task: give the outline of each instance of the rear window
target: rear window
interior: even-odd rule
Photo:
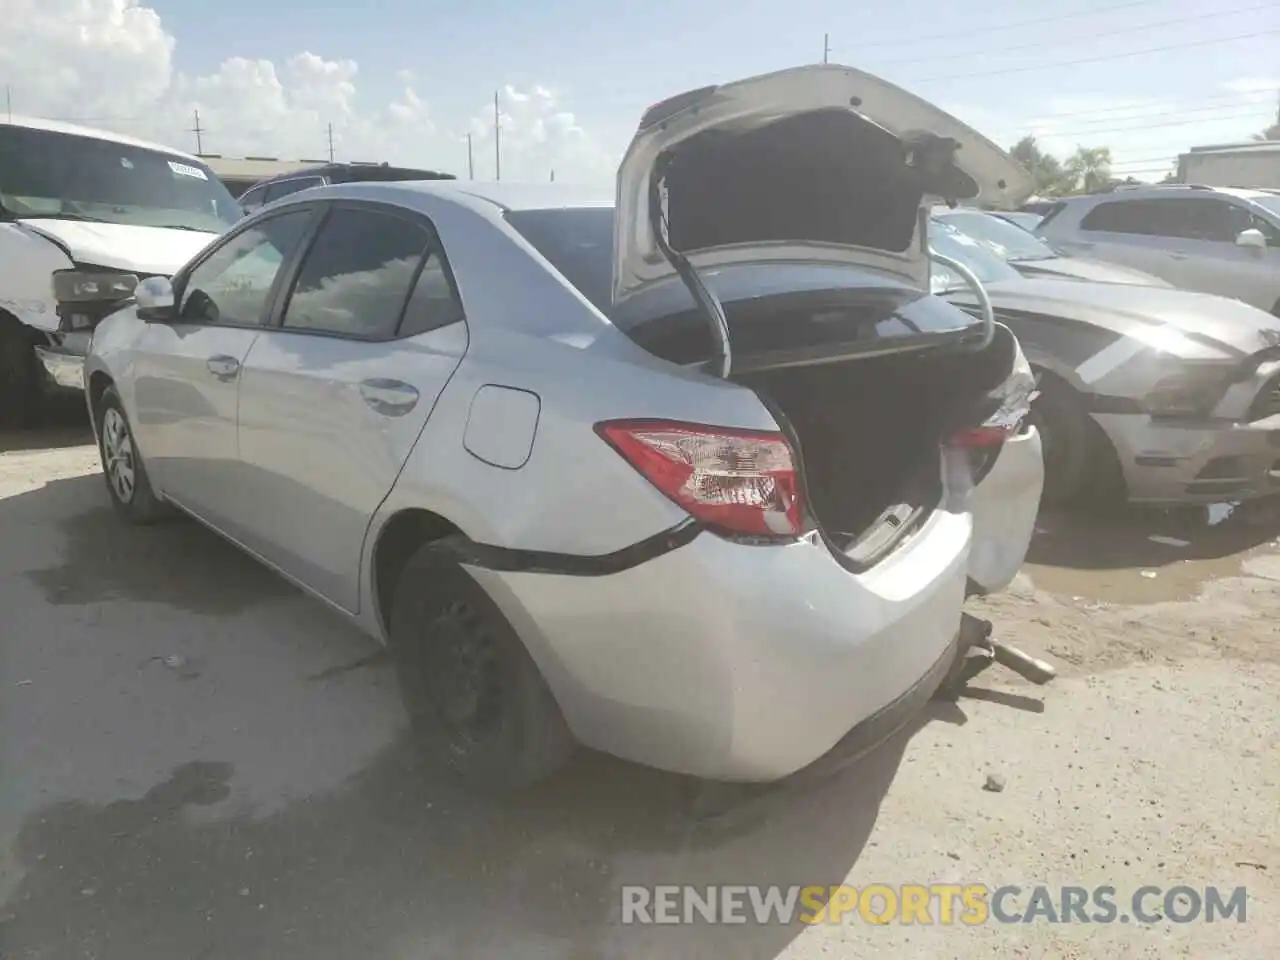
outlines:
[[[542,210],[508,211],[506,220],[585,297],[601,312],[608,315],[612,307],[612,261],[614,212],[612,207],[585,207]]]

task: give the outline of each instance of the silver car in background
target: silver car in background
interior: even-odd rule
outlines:
[[[1181,185],[1164,185],[1144,187],[1121,187],[1110,193],[1059,200],[1035,228],[1036,235],[1069,253],[1088,256],[1151,273],[1183,289],[1215,294],[1240,300],[1280,318],[1280,194],[1273,191]]]
[[[388,643],[419,744],[474,785],[516,787],[554,772],[577,742],[658,767],[716,779],[770,781],[807,766],[857,731],[893,729],[931,694],[955,660],[962,605],[976,578],[986,590],[1011,577],[1025,551],[1041,483],[1038,436],[1021,426],[1032,384],[1013,335],[931,296],[922,214],[927,196],[1017,198],[1030,188],[1004,152],[933,106],[857,70],[823,65],[687,93],[650,108],[621,166],[615,198],[540,185],[460,183],[349,184],[298,192],[245,219],[169,281],[143,281],[135,303],[98,327],[87,369],[88,395],[111,499],[128,520],[150,522],[171,505],[191,514]],[[990,476],[1001,484],[996,544],[974,534],[974,484]],[[610,252],[605,275],[573,256],[593,244]],[[760,170],[791,186],[760,191]]]

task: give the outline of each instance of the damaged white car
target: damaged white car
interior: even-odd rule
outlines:
[[[657,767],[723,780],[773,781],[814,763],[843,741],[881,737],[911,716],[956,664],[965,595],[1006,584],[1026,552],[1042,480],[1038,435],[1022,426],[1032,385],[1014,337],[987,312],[981,322],[931,294],[926,211],[934,198],[1016,202],[1031,191],[1019,167],[990,142],[922,100],[854,69],[821,65],[679,95],[647,112],[618,173],[617,199],[562,188],[462,181],[339,185],[302,192],[251,215],[168,281],[142,282],[135,304],[100,324],[86,370],[109,494],[123,517],[144,523],[172,504],[200,519],[389,644],[417,739],[428,753],[475,784],[514,786],[551,774],[579,743]]]
[[[199,158],[127,136],[44,120],[0,115],[0,426],[24,426],[38,413],[45,391],[83,390],[83,362],[95,325],[129,299],[140,279],[169,275],[240,217],[240,210],[226,189]]]

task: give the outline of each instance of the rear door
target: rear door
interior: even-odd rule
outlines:
[[[438,397],[466,350],[467,334],[461,306],[438,235],[427,218],[388,205],[342,201],[331,204],[281,306],[276,324],[257,338],[245,361],[240,390],[238,441],[245,477],[242,499],[251,526],[249,546],[303,584],[347,611],[359,610],[359,572],[363,540],[373,514],[393,486]]]

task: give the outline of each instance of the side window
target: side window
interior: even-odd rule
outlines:
[[[464,319],[462,305],[450,279],[438,238],[433,237],[423,266],[405,309],[398,332],[399,337],[411,337],[453,324]]]
[[[318,177],[291,179],[268,184],[266,188],[266,197],[267,203],[312,187],[322,185],[324,181]]]
[[[265,187],[258,186],[246,191],[239,199],[240,206],[249,211],[254,210],[264,203]]]
[[[429,251],[432,237],[424,227],[400,216],[362,208],[336,207],[325,220],[304,260],[284,314],[284,329],[306,330],[364,339],[391,339],[396,333],[420,262]]]
[[[1232,205],[1222,199],[1209,197],[1183,197],[1153,201],[1160,206],[1159,217],[1160,235],[1168,237],[1203,241],[1232,242],[1237,231],[1232,230]]]
[[[1080,229],[1084,231],[1108,232],[1132,234],[1157,234],[1155,215],[1146,201],[1113,201],[1099,204],[1087,213],[1081,221]]]
[[[239,325],[262,325],[267,319],[270,293],[277,274],[305,235],[312,214],[311,210],[296,210],[273,217],[235,235],[195,268],[183,286],[180,313],[182,322]]]

